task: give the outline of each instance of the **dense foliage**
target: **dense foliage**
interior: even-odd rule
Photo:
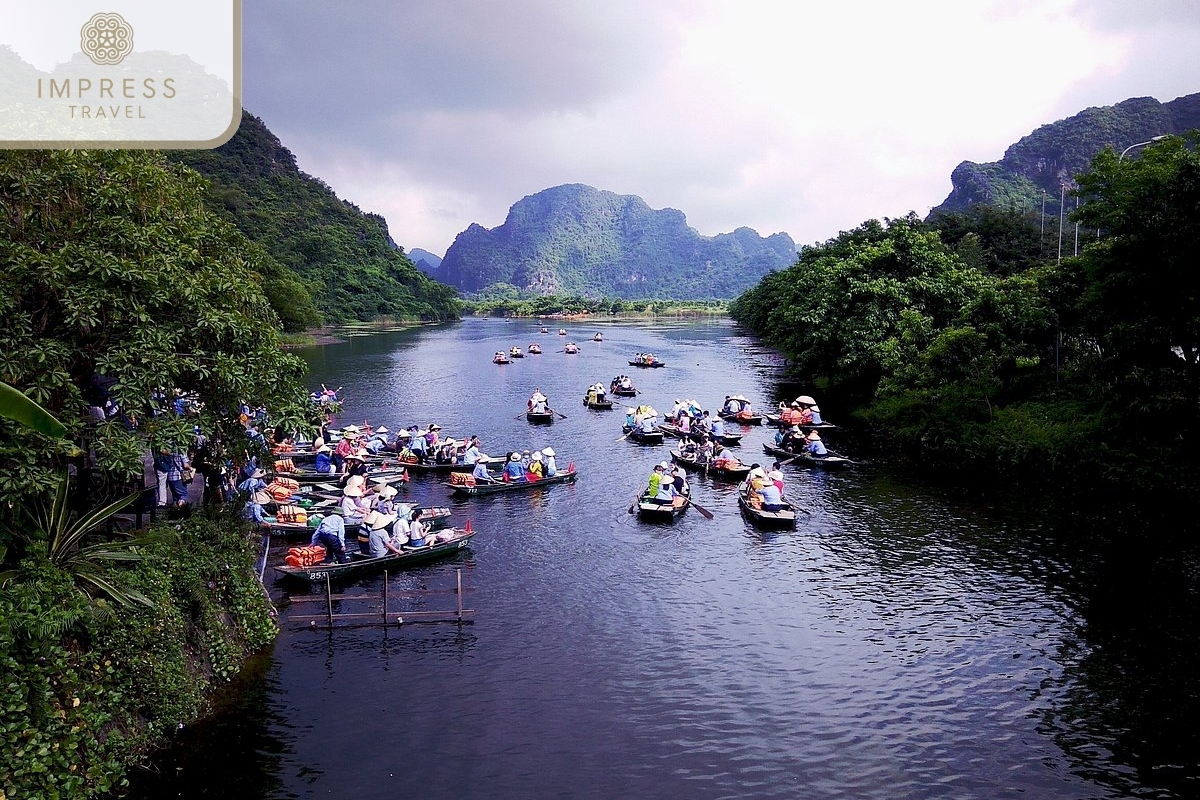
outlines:
[[[764,239],[748,227],[707,238],[688,226],[682,213],[673,209],[652,210],[638,196],[620,195],[577,184],[552,187],[513,204],[503,225],[490,230],[474,224],[456,238],[437,270],[442,279],[470,293],[498,284],[511,285],[529,293],[631,299],[729,299],[743,291],[771,269],[786,266],[795,258],[795,242],[780,232]]]
[[[1193,248],[1200,235],[1200,141],[1195,133],[1147,146],[1137,158],[1120,158],[1112,149],[1101,153],[1080,180],[1078,222],[1102,234],[1076,258],[1041,258],[1030,214],[992,210],[867,223],[821,245],[803,248],[795,265],[770,275],[731,304],[731,315],[789,355],[799,377],[857,406],[857,417],[880,435],[878,442],[928,466],[953,468],[956,475],[1017,475],[1050,485],[1113,486],[1165,499],[1195,498],[1200,480],[1188,452],[1200,417],[1200,306]]]
[[[200,176],[151,153],[128,151],[8,151],[0,153],[0,264],[0,312],[8,322],[0,332],[0,379],[22,390],[65,424],[103,475],[119,483],[142,474],[142,453],[149,440],[176,444],[190,440],[192,423],[225,440],[245,439],[236,417],[240,403],[270,407],[277,420],[302,426],[311,410],[300,382],[304,364],[279,349],[278,322],[260,288],[255,252],[232,226],[208,212],[202,202],[204,183]],[[66,445],[0,421],[0,489],[11,504],[0,510],[0,524],[11,517],[13,507],[34,495],[46,495],[57,482],[50,478],[66,456]],[[165,411],[176,390],[194,399],[197,415],[186,423]],[[89,425],[88,407],[101,405],[105,396],[117,403],[124,415]]]
[[[466,311],[477,316],[523,317],[580,315],[584,314],[614,316],[631,315],[656,315],[717,314],[726,312],[726,303],[718,301],[684,301],[650,300],[636,301],[607,298],[592,299],[573,296],[545,295],[532,295],[505,284],[496,284],[463,303]]]
[[[1089,108],[1069,118],[1042,126],[1010,147],[999,162],[984,163],[963,162],[952,173],[953,189],[947,199],[932,212],[965,211],[976,204],[986,204],[1005,210],[1036,212],[1044,207],[1057,220],[1063,185],[1073,186],[1074,176],[1088,168],[1091,159],[1106,148],[1119,153],[1129,146],[1165,134],[1180,134],[1200,126],[1200,94],[1192,94],[1163,104],[1150,97],[1132,98],[1112,106]],[[1074,207],[1068,202],[1066,211]]]
[[[253,571],[253,551],[234,521],[196,518],[147,538],[143,559],[124,576],[129,586],[150,599],[149,605],[119,606],[90,601],[74,589],[70,576],[54,568],[37,547],[30,551],[18,566],[18,578],[0,587],[0,788],[0,797],[82,799],[118,791],[125,783],[125,771],[149,749],[167,740],[176,729],[204,712],[209,684],[231,680],[248,654],[270,643],[276,626]]]
[[[8,323],[0,331],[0,381],[22,391],[62,426],[20,408],[21,396],[5,392],[0,417],[0,667],[5,689],[0,700],[0,797],[86,797],[120,787],[124,766],[202,709],[210,682],[229,679],[249,652],[268,643],[274,633],[270,607],[252,570],[250,547],[232,512],[126,538],[100,524],[120,510],[131,484],[140,485],[148,448],[183,449],[200,427],[216,452],[222,443],[240,455],[248,445],[237,411],[243,403],[268,408],[272,420],[293,429],[306,427],[314,410],[300,381],[304,363],[280,349],[279,322],[261,289],[260,255],[233,226],[206,210],[204,178],[158,154],[138,151],[0,151],[0,307]],[[186,416],[170,410],[177,397],[188,406]]]
[[[215,150],[172,151],[169,157],[202,173],[212,182],[204,198],[211,207],[231,222],[266,254],[259,259],[264,278],[263,290],[289,332],[331,323],[371,320],[382,317],[405,321],[447,321],[460,316],[456,291],[423,275],[392,241],[382,216],[365,213],[353,204],[338,199],[327,184],[298,170],[294,157],[256,116],[244,112],[240,127],[230,141]]]

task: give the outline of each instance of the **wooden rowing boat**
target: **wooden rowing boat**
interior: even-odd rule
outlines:
[[[638,518],[648,522],[672,522],[683,514],[691,503],[688,496],[684,495],[677,497],[674,503],[668,504],[655,502],[647,495],[643,494],[636,499]]]
[[[572,463],[567,471],[551,477],[547,477],[533,481],[519,481],[488,483],[477,483],[473,486],[443,482],[444,486],[448,487],[454,496],[470,497],[530,490],[549,485],[574,482],[578,476]]]
[[[777,511],[768,511],[764,509],[755,507],[747,498],[748,484],[742,483],[738,488],[738,502],[740,510],[747,520],[758,527],[775,529],[776,528],[790,528],[795,527],[795,510],[790,503],[784,502],[781,509]]]
[[[780,414],[766,413],[762,415],[765,423],[784,429],[796,426],[805,431],[817,430],[822,431],[836,429],[838,426],[832,423],[824,422],[817,424],[792,423],[783,420]]]
[[[609,393],[615,396],[632,397],[637,395],[638,391],[634,386],[624,387],[616,383],[610,384],[610,391]]]
[[[476,534],[468,520],[465,528],[449,529],[438,534],[439,541],[419,547],[404,546],[401,553],[376,557],[364,556],[360,553],[351,553],[349,562],[312,565],[307,567],[295,567],[284,564],[273,567],[282,579],[312,582],[356,577],[384,570],[401,569],[454,553],[466,547],[469,541]],[[449,539],[440,540],[449,533]]]
[[[744,425],[761,425],[763,422],[763,416],[758,414],[743,415],[737,412],[730,412],[723,410],[716,413],[721,418],[727,421],[734,422]]]
[[[700,462],[694,457],[689,457],[681,451],[672,450],[671,455],[673,460],[687,470],[700,472],[714,478],[736,482],[746,479],[752,467],[748,465],[741,465],[735,468],[721,466],[715,462]]]
[[[770,444],[763,444],[763,450],[769,455],[773,455],[783,460],[790,459],[790,463],[794,465],[826,469],[836,469],[855,464],[855,462],[848,458],[830,451],[826,457],[818,458],[806,453],[798,454]]]
[[[289,478],[301,484],[311,484],[331,482],[336,482],[341,476],[340,474],[319,472],[308,470],[296,470],[289,472],[273,474],[269,477]],[[382,479],[389,482],[405,480],[405,465],[371,470],[364,476],[368,482],[375,481]]]
[[[659,424],[658,428],[665,433],[680,439],[688,439],[694,441],[700,441],[705,434],[700,429],[694,429],[684,432],[678,425],[667,422]],[[719,436],[711,437],[714,441],[725,446],[737,445],[741,442],[742,434],[729,434],[725,433]]]
[[[606,400],[589,400],[586,395],[583,400],[583,405],[588,408],[599,410],[611,410],[613,407],[613,401],[605,399]]]
[[[650,362],[644,361],[632,360],[628,361],[628,365],[644,368],[659,368],[667,366],[665,363],[656,359]]]
[[[634,428],[624,425],[623,429],[626,433],[626,438],[639,444],[646,445],[661,445],[664,440],[664,434],[657,430],[649,432],[644,431],[639,428]]]
[[[555,413],[552,409],[544,412],[540,412],[529,410],[526,413],[527,421],[534,424],[552,424],[555,420]]]

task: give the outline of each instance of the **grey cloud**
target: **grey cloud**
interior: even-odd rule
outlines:
[[[679,12],[669,3],[644,12],[635,0],[588,4],[542,0],[443,2],[380,1],[341,3],[264,0],[244,4],[244,106],[268,121],[332,130],[349,126],[372,138],[396,131],[396,121],[425,113],[455,114],[467,109],[525,116],[581,109],[628,87],[658,67],[670,48],[662,39],[673,36],[672,18]]]

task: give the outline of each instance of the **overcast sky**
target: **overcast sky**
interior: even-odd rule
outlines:
[[[551,186],[573,182],[643,198],[652,208],[678,208],[701,234],[714,235],[747,225],[765,236],[783,230],[800,244],[824,241],[868,219],[927,213],[950,193],[950,171],[963,160],[996,162],[1013,142],[1043,124],[1132,97],[1149,96],[1163,102],[1200,91],[1200,2],[1193,0],[725,0],[246,0],[243,5],[243,102],[296,154],[301,169],[327,182],[340,197],[385,217],[397,243],[441,254],[471,222],[495,228],[518,199]]]

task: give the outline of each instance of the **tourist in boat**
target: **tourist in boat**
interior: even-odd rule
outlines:
[[[808,424],[817,425],[823,424],[823,419],[819,408],[816,404],[809,406],[805,409],[809,414],[810,418]]]
[[[767,473],[767,477],[778,489],[782,498],[784,490],[784,477],[781,469],[781,465],[779,461],[773,462],[771,470]]]
[[[557,470],[554,450],[550,447],[546,447],[541,450],[544,460],[546,477],[553,477],[557,475]]]
[[[272,501],[271,495],[264,491],[259,491],[252,494],[246,502],[242,511],[242,517],[251,522],[258,528],[266,527],[267,523],[265,516],[264,505]]]
[[[476,483],[495,483],[499,482],[491,473],[487,466],[490,460],[488,456],[480,454],[475,463],[475,466],[471,474]]]
[[[322,444],[317,448],[316,453],[314,470],[319,473],[328,474],[334,474],[336,471],[332,458],[332,452],[328,445]]]
[[[752,483],[752,487],[757,493],[760,499],[760,508],[765,511],[772,512],[776,512],[782,510],[783,504],[781,493],[776,484],[768,479],[760,478],[755,478]]]
[[[364,516],[370,509],[369,504],[364,499],[364,490],[360,484],[350,484],[343,489],[343,496],[340,502],[341,515],[348,524],[361,523]]]
[[[350,560],[345,548],[345,521],[341,515],[331,514],[323,518],[310,539],[310,545],[321,545],[326,551],[325,563],[345,563]]]
[[[543,457],[540,450],[531,454],[529,463],[526,466],[526,481],[534,481],[541,480],[544,476],[544,470]]]
[[[381,485],[375,494],[375,500],[373,504],[373,509],[378,512],[385,515],[390,515],[396,513],[396,505],[394,501],[398,491],[395,487],[388,484]]]
[[[546,413],[548,406],[548,398],[541,392],[540,388],[536,388],[527,403],[528,410],[537,413]]]
[[[697,451],[697,459],[699,463],[706,464],[710,463],[713,459],[715,455],[714,445],[712,439],[707,436],[703,436],[700,441]]]
[[[370,454],[376,455],[387,447],[389,430],[386,426],[382,425],[375,429],[364,445]]]
[[[628,406],[625,410],[626,417],[625,422],[625,426],[631,429],[635,427],[638,421],[637,415],[634,408]]]
[[[467,443],[467,446],[462,455],[462,464],[473,465],[477,464],[482,454],[480,447],[480,441],[477,435],[473,435]]]
[[[428,459],[428,454],[427,441],[423,432],[416,425],[410,426],[411,436],[409,447],[413,456],[422,464],[426,463]]]
[[[267,485],[264,479],[266,475],[265,471],[257,468],[253,468],[249,475],[237,486],[238,491],[251,495],[260,491],[265,490]]]
[[[711,419],[711,434],[714,439],[719,439],[723,438],[725,434],[724,427],[724,420],[719,417],[716,417]]]
[[[662,505],[673,505],[675,498],[679,493],[673,476],[669,474],[669,466],[664,463],[657,466],[662,474],[655,495],[651,498],[653,502]]]
[[[397,519],[397,515],[387,515],[376,511],[370,513],[364,520],[364,525],[369,528],[368,541],[368,550],[371,557],[381,557],[391,554],[402,554],[402,550],[395,542],[391,528]]]
[[[347,457],[352,454],[356,450],[354,433],[348,428],[343,430],[342,438],[336,444],[331,460],[335,467],[335,471],[339,473],[345,470]]]
[[[805,447],[806,452],[813,458],[827,458],[828,452],[818,432],[814,430],[807,435],[807,444]]]
[[[653,468],[648,480],[648,487],[645,494],[652,502],[657,497],[658,491],[664,477],[664,468],[663,464],[656,464]]]
[[[685,407],[681,412],[678,418],[678,426],[681,433],[686,437],[691,434],[691,417]]]
[[[655,432],[657,425],[657,415],[646,412],[641,417],[640,422],[640,426],[642,433],[651,433]]]
[[[343,485],[347,485],[348,479],[353,476],[366,476],[369,470],[366,463],[367,451],[363,448],[361,448],[352,453],[346,458],[344,471],[339,479],[339,483]]]
[[[525,482],[525,470],[521,462],[521,453],[512,452],[505,466],[503,472],[505,481],[510,482]]]

